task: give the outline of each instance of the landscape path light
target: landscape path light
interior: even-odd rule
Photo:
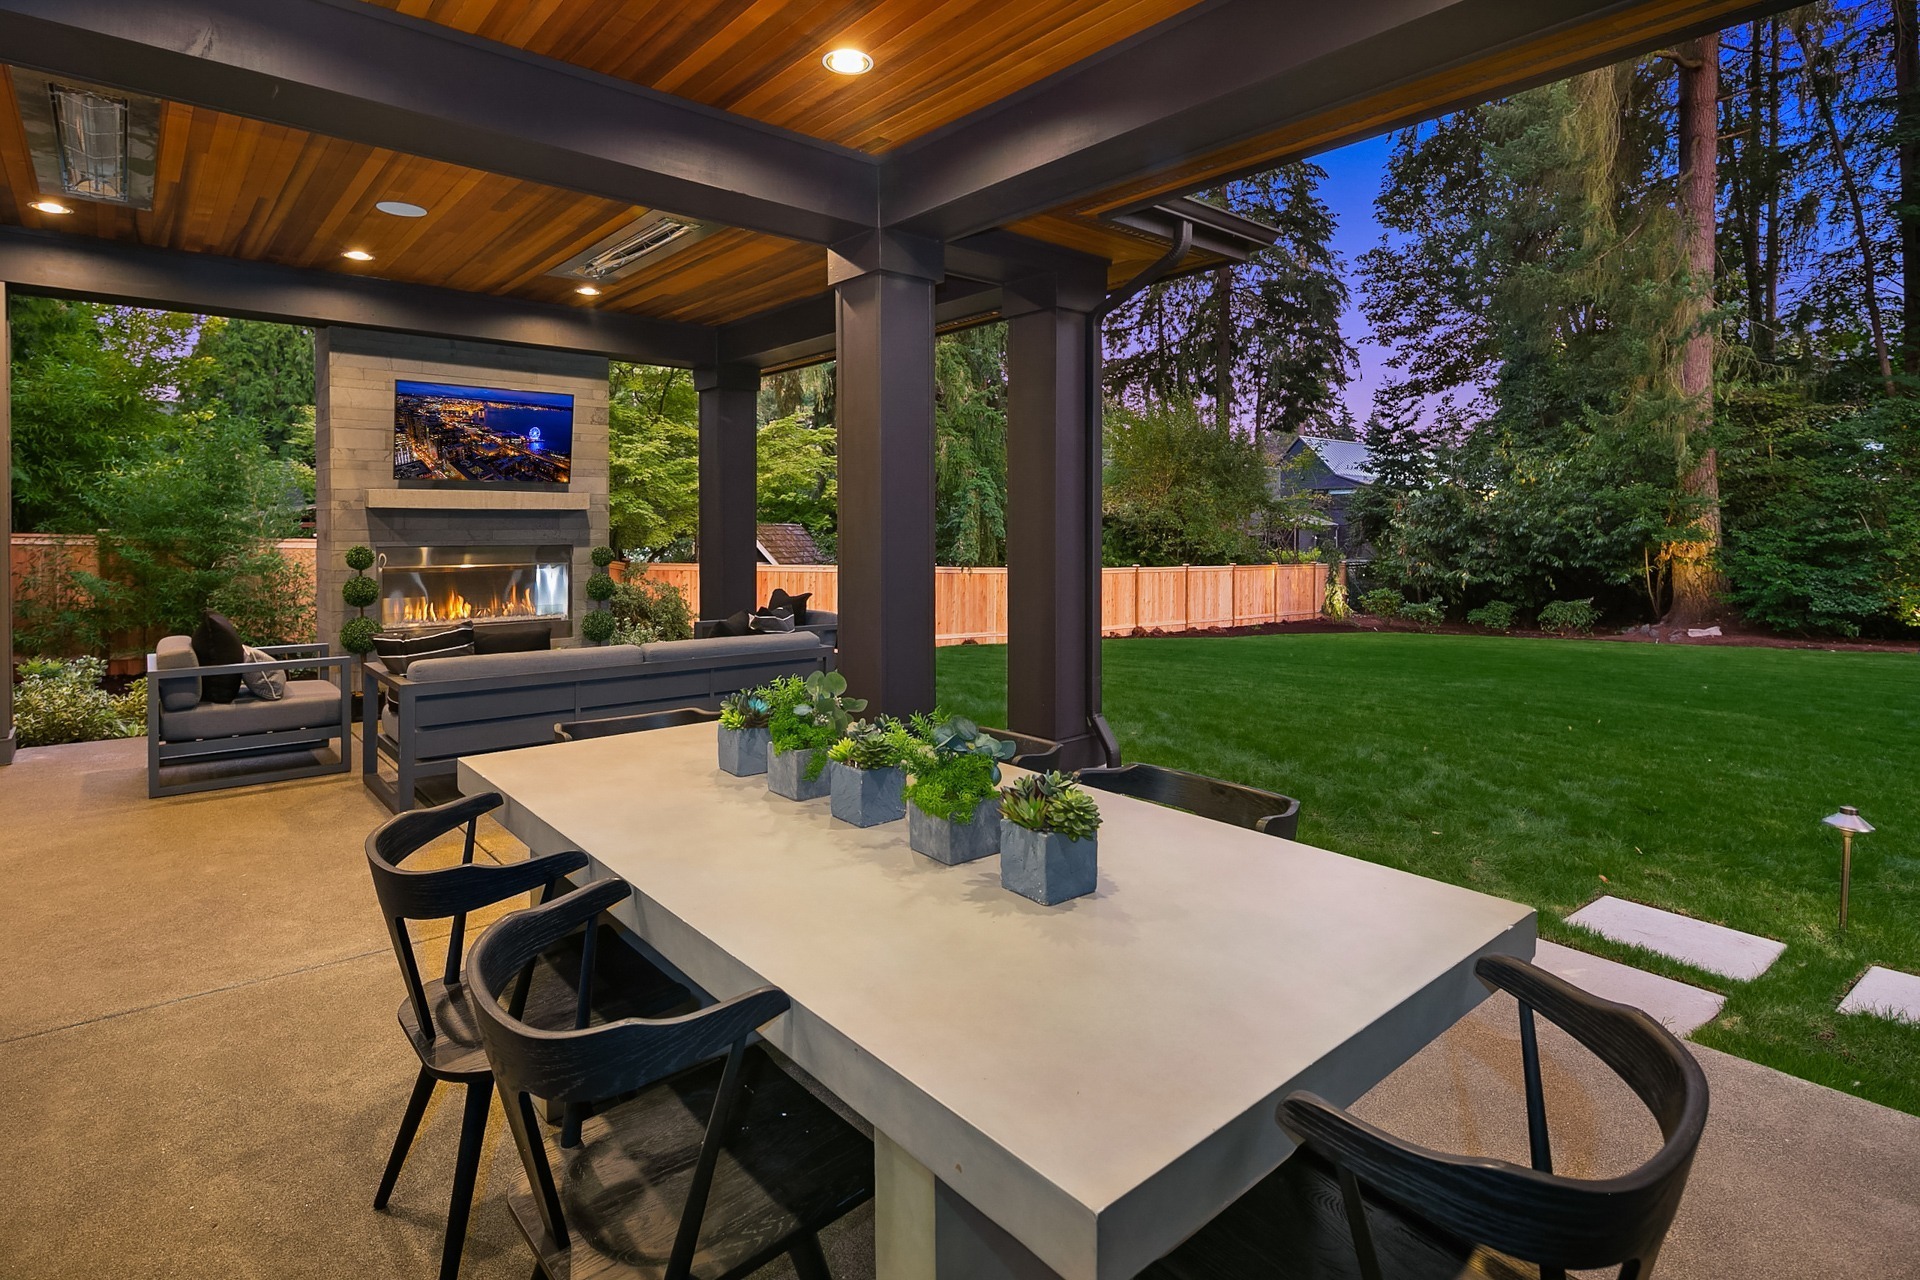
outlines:
[[[1870,833],[1875,829],[1861,817],[1854,806],[1842,806],[1839,812],[1823,819],[1823,824],[1840,829],[1843,839],[1843,856],[1839,916],[1839,928],[1843,931],[1847,927],[1851,868],[1851,848],[1854,833]]]

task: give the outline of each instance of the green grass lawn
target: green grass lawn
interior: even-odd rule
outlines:
[[[1105,709],[1128,759],[1166,764],[1281,791],[1303,801],[1300,840],[1533,905],[1544,936],[1728,994],[1723,1016],[1696,1033],[1695,1040],[1900,1109],[1920,1114],[1920,1028],[1834,1012],[1844,992],[1872,963],[1920,974],[1920,822],[1915,740],[1920,724],[1920,658],[1898,654],[1361,633],[1317,635],[1113,640],[1105,644]],[[1732,983],[1565,925],[1565,915],[1608,892],[1787,942],[1787,952],[1757,981]],[[1004,723],[1004,647],[942,648],[938,667],[943,704],[989,723]],[[1856,847],[1850,928],[1836,931],[1840,839],[1818,819],[1851,802],[1878,828]]]

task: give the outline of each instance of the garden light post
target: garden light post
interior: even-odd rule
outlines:
[[[1851,846],[1855,833],[1869,833],[1875,829],[1860,816],[1855,806],[1842,806],[1839,812],[1824,818],[1822,823],[1840,829],[1843,839],[1843,856],[1839,916],[1839,929],[1844,930],[1847,926],[1851,869]]]

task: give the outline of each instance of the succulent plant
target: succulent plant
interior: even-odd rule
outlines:
[[[720,723],[723,728],[738,730],[764,728],[769,724],[773,711],[772,703],[766,694],[759,690],[741,690],[729,695],[722,701]]]
[[[1001,780],[1000,762],[1008,760],[1017,752],[1016,744],[995,737],[983,731],[972,720],[959,716],[954,716],[930,726],[929,739],[936,753],[948,755],[972,754],[984,757],[991,761],[991,779],[997,785]]]
[[[876,722],[856,721],[849,725],[845,735],[833,744],[828,754],[833,761],[861,770],[878,770],[903,766],[914,753],[915,741],[904,724],[890,717],[883,717]]]
[[[846,697],[847,681],[839,671],[817,671],[808,676],[804,684],[805,698],[792,709],[796,718],[812,726],[831,728],[836,738],[845,734],[855,715],[867,709],[867,699]]]
[[[1096,804],[1075,780],[1058,771],[1041,775],[1028,775],[1001,789],[1001,815],[1010,822],[1043,834],[1054,833],[1075,841],[1092,839],[1101,824],[1101,814]]]

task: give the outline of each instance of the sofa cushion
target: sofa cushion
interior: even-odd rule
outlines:
[[[481,654],[421,660],[413,664],[405,674],[409,680],[422,683],[480,679],[499,681],[515,677],[555,675],[574,671],[638,665],[643,661],[642,649],[631,645],[610,645],[514,653]]]
[[[807,606],[811,596],[811,592],[789,595],[783,588],[775,588],[771,593],[764,612],[789,612],[798,624],[805,625],[810,619],[810,612]]]
[[[193,651],[201,667],[237,664],[245,661],[244,646],[230,620],[216,611],[205,610],[202,622],[191,638]],[[201,693],[204,701],[223,704],[234,702],[242,686],[242,676],[237,674],[201,677]]]
[[[543,651],[552,648],[552,623],[545,621],[531,620],[480,623],[472,628],[474,654]]]
[[[658,641],[643,646],[647,662],[684,662],[696,660],[719,661],[740,658],[758,658],[787,653],[801,653],[823,648],[820,637],[810,631],[798,630],[789,633],[751,635],[742,637],[718,637],[696,640]]]
[[[227,704],[207,702],[183,711],[163,711],[161,718],[162,738],[172,742],[307,728],[316,728],[339,724],[341,712],[341,689],[331,681],[320,679],[288,680],[284,697],[272,702],[244,695]]]
[[[267,701],[278,701],[284,697],[287,680],[287,671],[282,667],[267,670],[243,672],[242,676],[248,691],[256,698]],[[245,660],[250,663],[264,663],[274,661],[272,655],[251,646],[244,646]]]
[[[198,705],[202,699],[201,680],[196,678],[159,679],[158,686],[162,708],[167,711],[183,711]],[[155,649],[155,666],[157,670],[178,669],[189,669],[200,665],[194,653],[191,638],[186,636],[166,636],[159,641]]]
[[[476,652],[476,636],[473,624],[464,622],[454,626],[419,632],[378,634],[374,638],[374,652],[379,655],[382,666],[395,675],[404,675],[413,662],[427,659],[457,656]]]

